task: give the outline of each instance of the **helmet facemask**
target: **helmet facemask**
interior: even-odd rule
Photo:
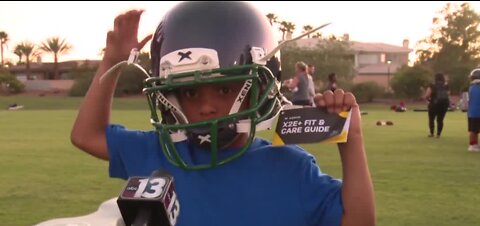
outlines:
[[[281,101],[279,90],[279,82],[267,67],[256,64],[237,66],[200,71],[200,70],[188,72],[174,73],[158,77],[151,77],[146,80],[144,91],[147,97],[152,114],[151,116],[152,124],[159,133],[162,150],[169,161],[176,165],[186,169],[204,169],[219,166],[232,161],[244,154],[254,139],[256,130],[269,129],[281,108]],[[174,93],[179,89],[185,87],[194,87],[209,84],[219,84],[232,82],[244,83],[235,101],[231,107],[229,115],[200,122],[190,123],[183,113]],[[195,146],[210,150],[211,160],[208,164],[192,164],[185,160],[174,145],[179,142],[187,140]],[[227,157],[220,158],[219,154],[240,134],[244,134],[248,137],[246,143],[240,148]],[[240,106],[248,98],[248,108],[240,111]]]

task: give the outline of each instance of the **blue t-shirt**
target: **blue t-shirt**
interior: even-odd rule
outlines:
[[[472,84],[469,89],[469,94],[468,113],[468,117],[473,118],[480,118],[480,84]]]
[[[243,156],[223,166],[211,169],[196,171],[184,170],[171,164],[165,157],[161,149],[156,131],[145,131],[129,130],[119,125],[110,125],[106,131],[110,163],[109,168],[110,176],[126,179],[131,176],[149,176],[153,171],[161,168],[170,172],[174,176],[176,190],[181,208],[177,226],[263,226],[267,225],[284,226],[331,226],[340,225],[343,212],[341,196],[342,182],[321,172],[315,161],[314,157],[297,146],[273,146],[267,141],[259,138],[255,139],[251,146]],[[177,149],[183,154],[188,153],[192,156],[188,161],[204,162],[210,160],[210,153],[199,150],[192,151],[187,142],[181,142],[176,144]],[[228,152],[233,150],[224,150]]]

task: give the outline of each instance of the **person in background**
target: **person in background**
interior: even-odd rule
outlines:
[[[337,83],[336,74],[334,73],[330,73],[328,76],[328,85],[327,89],[332,91],[333,93],[337,88]]]
[[[315,66],[311,64],[308,64],[307,72],[309,83],[308,88],[309,86],[309,94],[311,102],[314,103],[313,99],[315,95],[315,84],[313,78],[313,76],[315,72]]]
[[[437,73],[435,76],[435,82],[431,84],[426,90],[425,99],[428,103],[428,107],[429,129],[430,133],[429,133],[428,137],[434,137],[435,127],[434,122],[436,118],[437,124],[437,129],[436,136],[438,139],[441,135],[444,126],[443,122],[450,103],[449,98],[450,93],[448,84],[446,83],[444,75],[441,73]]]
[[[480,67],[472,71],[469,76],[471,80],[469,89],[468,112],[468,122],[469,140],[469,144],[468,151],[473,152],[480,152],[480,147],[478,143],[478,134],[480,130]]]
[[[307,66],[304,62],[300,61],[295,64],[295,74],[293,78],[284,81],[284,85],[291,91],[293,92],[292,101],[293,105],[312,106],[312,104],[309,92],[309,84],[307,72]]]

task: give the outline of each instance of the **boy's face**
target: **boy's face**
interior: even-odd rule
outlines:
[[[179,88],[177,91],[177,97],[185,115],[190,123],[194,123],[219,118],[228,115],[233,104],[240,90],[242,89],[243,83],[236,82],[234,83],[210,84],[194,87]],[[231,147],[241,147],[246,140],[247,136],[237,136],[234,141],[227,146]],[[249,99],[247,97],[243,102],[239,110],[240,111],[246,109],[248,106]]]

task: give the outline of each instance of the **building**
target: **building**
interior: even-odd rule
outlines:
[[[365,42],[349,41],[354,53],[354,66],[356,70],[356,74],[353,80],[354,83],[358,83],[368,81],[373,81],[386,88],[389,87],[389,81],[393,77],[392,75],[401,67],[408,64],[408,55],[413,50],[409,48],[409,40],[405,39],[401,46],[392,45],[383,43],[373,43]],[[312,47],[316,46],[320,39],[314,38],[309,38],[305,39],[300,39],[295,42],[300,47]],[[343,40],[349,40],[348,34],[344,34]]]
[[[37,62],[30,62],[30,80],[52,80],[54,77],[54,62],[42,63],[40,59],[38,59]],[[95,68],[98,67],[100,61],[96,60],[78,60],[74,61],[66,61],[58,63],[59,79],[64,80],[69,78],[68,74],[77,68],[84,66],[91,68]],[[14,74],[18,80],[23,81],[27,80],[27,73],[26,64],[19,64],[21,65],[16,65],[9,68],[10,73]]]
[[[69,74],[76,69],[82,67],[97,68],[100,62],[101,61],[95,60],[67,61],[58,63],[59,79],[54,79],[54,63],[43,63],[38,58],[37,62],[30,62],[30,75],[28,80],[27,76],[27,72],[26,65],[22,64],[13,66],[8,69],[11,74],[15,75],[18,80],[22,82],[26,85],[26,91],[46,91],[65,90],[69,90],[73,84],[72,78],[70,78]]]

